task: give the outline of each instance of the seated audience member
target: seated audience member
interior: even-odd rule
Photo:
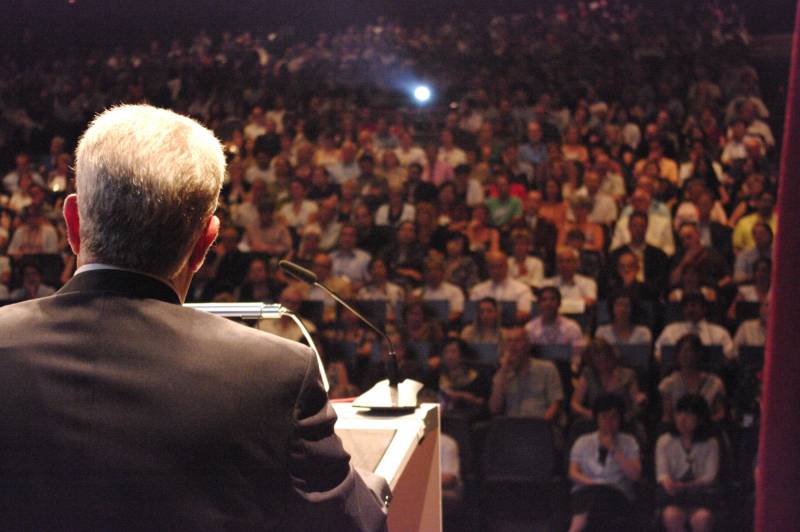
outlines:
[[[723,382],[717,375],[700,370],[701,365],[706,354],[706,349],[698,336],[694,334],[686,334],[678,340],[676,347],[676,355],[678,367],[675,371],[661,381],[658,387],[661,396],[662,412],[661,422],[666,424],[673,423],[676,406],[680,398],[688,394],[696,394],[702,396],[707,402],[711,412],[711,419],[715,422],[721,421],[726,416],[726,394]]]
[[[55,254],[59,252],[58,237],[57,231],[42,213],[40,209],[29,207],[21,214],[22,224],[15,229],[8,246],[7,253],[10,257],[19,258],[25,255],[34,254]]]
[[[774,233],[777,227],[777,214],[775,211],[775,194],[769,190],[765,190],[758,199],[757,206],[757,210],[751,214],[742,217],[735,225],[732,237],[734,251],[738,253],[755,245],[752,229],[755,224],[760,222],[768,224]]]
[[[405,221],[414,222],[416,213],[416,210],[413,204],[404,201],[404,190],[400,185],[389,187],[388,194],[388,202],[380,206],[375,215],[375,221],[376,225],[390,226],[396,228],[400,223]]]
[[[639,308],[637,299],[627,292],[621,291],[612,296],[608,301],[609,313],[612,319],[611,323],[599,326],[594,334],[596,338],[605,340],[612,345],[650,345],[652,341],[652,334],[649,328],[644,325],[638,324],[633,320],[642,318],[643,311]]]
[[[679,399],[675,407],[674,426],[670,431],[660,436],[657,442],[655,451],[656,479],[659,489],[657,496],[662,524],[667,532],[677,532],[685,530],[687,525],[692,532],[712,531],[713,511],[718,501],[716,487],[720,458],[719,444],[716,438],[712,437],[709,428],[709,408],[703,396],[688,394]]]
[[[392,326],[387,328],[386,334],[394,347],[397,360],[400,380],[410,379],[422,382],[424,377],[423,366],[415,353],[408,350],[409,338]],[[367,390],[378,382],[387,378],[386,366],[389,354],[388,345],[384,340],[381,344],[381,359],[378,363],[370,357],[359,357],[357,371],[362,390]]]
[[[559,372],[552,362],[530,357],[531,346],[524,330],[518,326],[504,332],[500,365],[492,380],[492,387],[489,402],[489,409],[492,414],[497,415],[540,418],[552,423],[556,422],[560,409],[563,393]]]
[[[631,504],[634,498],[634,483],[641,478],[641,463],[638,444],[633,436],[619,432],[625,413],[625,403],[620,396],[612,394],[600,396],[593,405],[593,413],[598,431],[580,436],[570,450],[569,476],[573,483],[572,494],[572,516],[569,532],[582,531],[588,527],[611,530],[625,530],[632,510]]]
[[[438,193],[436,186],[429,182],[421,181],[422,172],[423,168],[421,164],[415,162],[408,165],[408,171],[404,186],[404,195],[405,201],[411,204],[426,203],[435,203]]]
[[[387,266],[392,281],[408,289],[418,286],[423,278],[423,265],[426,254],[426,248],[418,243],[416,228],[414,222],[401,222],[397,229],[394,243],[384,248],[380,254]]]
[[[698,225],[699,230],[702,219],[703,228],[709,232],[702,240],[703,245],[713,247],[712,238],[716,229],[726,227],[728,222],[726,213],[721,203],[715,200],[713,196],[708,190],[701,178],[691,178],[685,182],[683,193],[683,200],[676,208],[673,219],[673,226],[677,231],[685,223],[690,222]],[[730,231],[726,231],[728,237],[730,237]]]
[[[576,191],[576,196],[584,196],[590,200],[592,207],[587,219],[591,222],[602,225],[612,226],[618,216],[618,208],[616,203],[612,197],[606,193],[600,190],[601,184],[601,180],[597,171],[592,169],[587,169],[584,174],[583,181],[583,186]]]
[[[519,197],[511,196],[511,186],[507,176],[502,174],[497,176],[494,183],[496,194],[486,199],[484,203],[488,210],[489,220],[494,227],[502,230],[506,228],[522,216],[523,212],[522,203]]]
[[[386,301],[386,319],[389,321],[394,321],[396,316],[396,308],[405,301],[405,292],[402,287],[388,280],[388,272],[386,264],[380,257],[374,257],[370,262],[369,268],[370,280],[361,288],[357,292],[356,299],[360,300],[375,301]]]
[[[246,228],[244,243],[250,251],[263,253],[280,258],[286,255],[292,248],[292,237],[285,223],[281,220],[276,220],[273,215],[273,204],[267,200],[262,202],[258,206],[258,222]]]
[[[737,306],[740,302],[753,303],[759,303],[765,301],[769,298],[771,285],[771,271],[772,263],[770,259],[764,258],[757,261],[754,267],[754,273],[750,282],[741,283],[737,288],[737,292],[728,310],[728,318],[734,321],[741,319],[737,314]]]
[[[525,228],[517,228],[512,230],[511,234],[512,254],[508,259],[508,274],[511,278],[521,282],[533,288],[537,288],[542,285],[544,278],[544,264],[541,259],[530,254],[532,249],[531,234],[529,230]]]
[[[360,394],[360,389],[351,381],[348,366],[348,361],[340,353],[336,346],[331,346],[327,338],[323,337],[319,341],[315,338],[316,345],[324,362],[326,374],[330,388],[328,393],[329,399],[340,399],[354,397]]]
[[[472,417],[478,417],[484,412],[490,392],[490,383],[484,374],[478,369],[468,366],[465,360],[466,345],[460,340],[456,338],[450,338],[443,344],[441,362],[435,375],[437,377],[435,385],[439,392],[440,398],[444,412],[457,412],[464,413]]]
[[[479,282],[479,270],[474,258],[466,253],[467,240],[464,234],[459,232],[451,232],[447,237],[444,261],[445,273],[445,280],[459,287],[466,292]]]
[[[773,235],[772,230],[768,224],[759,222],[753,225],[752,234],[755,245],[738,253],[736,257],[734,268],[734,282],[742,282],[753,278],[756,264],[761,260],[767,259],[771,261],[772,253]]]
[[[262,202],[272,200],[267,195],[267,183],[261,179],[257,179],[252,182],[248,198],[243,202],[235,206],[235,208],[232,212],[232,221],[237,227],[246,228],[258,222],[258,207]]]
[[[559,315],[558,311],[561,305],[561,297],[559,289],[551,286],[540,289],[539,294],[538,306],[539,316],[527,323],[524,328],[531,345],[571,345],[573,349],[572,364],[573,370],[577,370],[580,364],[580,351],[584,344],[584,338],[579,324],[572,319]]]
[[[611,344],[599,338],[590,341],[582,353],[584,365],[571,398],[570,405],[573,413],[580,418],[589,419],[593,418],[591,407],[599,397],[608,394],[616,394],[624,400],[625,406],[625,413],[624,422],[630,422],[637,417],[647,399],[645,394],[640,391],[635,372],[631,369],[622,366],[619,355]]]
[[[321,228],[315,223],[304,228],[296,251],[290,251],[286,260],[290,260],[302,266],[310,269],[314,257],[319,253],[325,253],[320,246],[321,236]]]
[[[269,267],[265,258],[256,257],[251,260],[248,269],[245,279],[242,285],[238,287],[234,294],[235,299],[240,302],[257,301],[272,303],[277,301],[286,285],[276,280],[270,276]]]
[[[305,225],[297,230],[301,235],[309,227],[315,226],[319,228],[320,238],[320,242],[319,246],[322,251],[328,252],[335,247],[338,241],[341,230],[343,224],[338,221],[338,213],[339,201],[337,196],[331,196],[318,201],[318,208],[315,214],[311,218],[314,222],[309,225]]]
[[[559,229],[559,245],[565,245],[567,240],[568,233],[573,230],[578,230],[584,235],[585,239],[584,248],[596,252],[604,252],[605,248],[604,234],[601,226],[595,222],[589,221],[588,216],[591,211],[593,206],[592,201],[588,196],[580,195],[575,195],[571,201],[571,211],[574,217],[574,221],[568,221]]]
[[[610,248],[613,250],[632,241],[632,233],[630,232],[629,221],[634,212],[647,216],[645,242],[659,249],[669,256],[674,255],[675,247],[671,219],[669,214],[662,214],[655,209],[651,192],[640,187],[635,190],[631,197],[631,205],[632,209],[630,213],[623,212],[616,224]]]
[[[337,248],[329,254],[332,261],[332,275],[339,277],[344,277],[348,279],[354,289],[362,286],[368,279],[368,266],[371,259],[370,254],[363,250],[356,247],[358,237],[356,228],[352,225],[344,225],[341,229]]]
[[[741,323],[737,329],[733,339],[734,353],[738,361],[741,347],[758,347],[763,349],[766,345],[767,327],[767,321],[769,313],[769,298],[762,300],[759,309],[759,317],[754,319],[746,320]]]
[[[561,186],[555,178],[550,178],[545,181],[542,198],[542,202],[538,210],[538,215],[547,220],[557,228],[563,228],[566,222],[568,207],[562,196]]]
[[[667,301],[670,303],[680,303],[686,294],[695,293],[700,293],[706,301],[707,306],[711,307],[717,303],[718,299],[717,290],[712,286],[702,282],[701,276],[699,270],[691,265],[689,265],[683,268],[678,285],[672,287],[667,295]]]
[[[455,439],[447,434],[442,433],[440,439],[442,506],[443,518],[446,523],[455,515],[459,514],[462,506],[463,492],[463,488],[460,470],[460,465],[459,446]]]
[[[580,259],[579,253],[574,248],[565,247],[558,249],[557,258],[557,275],[544,280],[543,285],[557,287],[564,301],[576,301],[586,308],[595,304],[597,300],[597,283],[592,279],[577,273]]]
[[[501,252],[491,252],[486,255],[487,268],[489,275],[489,279],[474,286],[471,290],[469,295],[470,301],[477,301],[486,297],[491,297],[499,302],[512,301],[516,303],[516,318],[518,323],[524,322],[530,315],[533,299],[533,295],[530,287],[509,277],[507,256]]]
[[[685,267],[694,267],[701,276],[701,282],[712,286],[724,287],[732,281],[730,274],[730,268],[721,254],[709,246],[704,246],[700,239],[700,235],[697,225],[688,221],[681,226],[678,233],[681,244],[680,249],[673,258],[674,266],[670,275],[670,281],[671,285],[678,285]]]
[[[356,373],[360,367],[366,367],[374,350],[378,348],[379,342],[377,334],[369,328],[354,314],[348,311],[344,311],[334,327],[326,327],[321,331],[324,338],[335,352],[345,352],[345,344],[353,349],[355,359],[351,361],[351,370]],[[355,375],[350,380],[360,384]]]
[[[478,301],[474,322],[466,325],[461,332],[460,338],[467,343],[500,343],[502,339],[502,330],[500,326],[500,313],[496,299],[489,297],[485,297]]]
[[[377,255],[384,247],[393,242],[395,231],[389,226],[379,226],[374,223],[373,215],[367,206],[363,205],[358,205],[353,208],[354,225],[357,231],[357,247],[364,250],[372,256]]]
[[[221,227],[219,236],[210,252],[206,261],[207,275],[210,280],[203,292],[200,300],[209,301],[221,294],[227,294],[231,298],[234,291],[243,281],[249,268],[250,258],[238,248],[241,236],[238,228],[232,225]]]
[[[343,276],[333,274],[333,261],[330,255],[323,253],[318,253],[313,259],[311,266],[312,271],[317,277],[320,283],[324,285],[347,301],[352,295],[355,289],[349,279]],[[316,286],[310,286],[303,284],[303,288],[306,292],[304,299],[310,301],[317,301],[322,303],[323,307],[322,320],[322,324],[331,324],[336,321],[337,311],[337,303],[322,289]]]
[[[500,250],[500,234],[497,228],[488,225],[489,221],[489,211],[487,205],[478,205],[472,211],[471,219],[466,229],[465,233],[469,242],[469,251],[475,253],[495,252]]]
[[[655,343],[655,358],[660,363],[662,359],[662,348],[666,345],[677,345],[679,340],[686,334],[696,335],[704,346],[720,345],[727,360],[732,361],[734,356],[732,339],[726,329],[718,325],[706,321],[706,301],[702,294],[694,292],[684,295],[681,301],[681,307],[683,315],[683,321],[671,323],[665,327]]]
[[[484,203],[485,199],[485,194],[482,185],[478,180],[471,176],[472,168],[466,164],[458,165],[454,170],[454,178],[452,182],[455,190],[456,196],[460,202],[468,207],[473,208]]]
[[[55,293],[54,288],[42,283],[42,273],[39,267],[33,262],[25,262],[22,267],[22,285],[10,292],[9,299],[18,301],[34,299],[51,295]]]
[[[555,225],[548,219],[539,215],[543,201],[542,193],[536,189],[528,192],[524,204],[523,220],[519,224],[529,229],[532,233],[533,238],[532,241],[533,247],[532,252],[543,260],[546,266],[546,272],[553,268],[555,260],[555,253],[558,233]]]
[[[403,324],[408,342],[424,342],[429,344],[433,350],[438,349],[445,337],[444,330],[440,322],[435,319],[435,318],[422,301],[412,299],[404,305],[402,313]]]
[[[435,205],[428,203],[421,203],[416,206],[416,245],[422,249],[444,253],[446,245],[446,241],[451,231],[448,227],[439,223],[439,217]]]
[[[293,179],[289,186],[289,191],[290,199],[278,211],[277,216],[283,220],[287,226],[295,230],[300,230],[309,223],[318,209],[317,204],[313,201],[306,198],[306,185],[301,179]]]
[[[322,166],[315,166],[312,171],[311,178],[307,193],[307,199],[315,201],[320,201],[335,195],[339,195],[341,188],[338,184],[332,183],[329,172]]]
[[[423,301],[447,301],[449,314],[447,320],[451,324],[455,324],[460,318],[464,310],[464,295],[461,288],[444,280],[444,263],[439,257],[428,257],[424,263],[424,276],[425,280],[424,285],[414,291],[413,295]]]
[[[628,220],[628,229],[630,236],[630,241],[626,244],[613,249],[609,257],[608,264],[612,266],[617,265],[621,254],[630,252],[637,256],[640,267],[636,277],[637,281],[644,283],[649,286],[652,292],[657,295],[665,292],[669,274],[669,260],[666,254],[659,248],[649,244],[645,238],[648,231],[648,218],[646,214],[632,212]],[[616,272],[612,272],[610,278],[617,281]]]
[[[288,316],[282,316],[277,319],[262,319],[257,322],[257,329],[291,340],[305,343],[305,338],[301,330],[295,322]],[[279,300],[280,304],[296,314],[299,310],[303,301],[303,291],[299,285],[289,285],[281,292]],[[316,331],[316,326],[308,320],[302,320],[309,333],[313,335]]]
[[[616,254],[615,273],[608,281],[605,290],[606,297],[610,299],[616,294],[621,292],[625,292],[641,301],[655,302],[658,299],[657,294],[650,285],[639,280],[639,275],[641,271],[639,256],[633,252],[621,247],[623,252]]]

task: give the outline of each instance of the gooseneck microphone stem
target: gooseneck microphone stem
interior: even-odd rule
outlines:
[[[278,265],[287,273],[300,281],[320,288],[332,298],[352,313],[387,342],[388,347],[387,374],[387,378],[390,386],[396,388],[399,383],[399,368],[395,349],[393,344],[387,335],[373,323],[335,293],[319,281],[317,275],[305,268],[286,260],[281,260]]]

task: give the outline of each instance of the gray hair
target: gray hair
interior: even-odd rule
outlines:
[[[81,138],[76,153],[76,180],[80,226],[81,254],[93,262],[99,262],[170,278],[184,266],[201,231],[216,208],[225,170],[225,159],[220,142],[212,132],[193,120],[170,111],[145,105],[124,105],[109,109],[96,117]]]

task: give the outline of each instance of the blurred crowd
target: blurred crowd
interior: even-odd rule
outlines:
[[[145,101],[187,114],[213,129],[224,143],[229,170],[220,200],[221,235],[191,287],[190,301],[276,301],[303,316],[324,351],[334,398],[352,396],[384,377],[385,346],[355,318],[342,311],[320,291],[283,275],[276,263],[285,258],[311,269],[321,281],[385,326],[397,347],[403,376],[421,381],[449,415],[466,417],[478,433],[495,415],[541,418],[552,426],[556,445],[571,456],[567,474],[576,487],[573,529],[587,525],[576,517],[625,502],[590,489],[593,474],[627,498],[635,496],[627,484],[646,472],[661,492],[662,523],[668,530],[707,530],[719,501],[713,455],[752,465],[752,450],[737,437],[757,427],[760,364],[763,359],[774,232],[778,150],[752,61],[746,26],[734,4],[671,2],[655,9],[633,3],[604,1],[554,3],[525,13],[491,17],[456,13],[443,22],[405,26],[386,20],[301,42],[281,33],[199,33],[190,41],[152,41],[145,46],[10,54],[0,59],[0,153],[4,153],[0,226],[0,300],[13,301],[50,295],[75,271],[60,215],[61,202],[74,188],[72,147],[94,113],[116,103]],[[715,447],[687,466],[679,451],[707,441],[692,437],[685,418],[708,423]],[[290,320],[264,320],[255,326],[299,341],[300,331]],[[434,98],[427,104],[413,102],[408,94],[416,81],[431,83]],[[595,465],[598,447],[612,456]],[[748,486],[745,466],[735,481]],[[703,482],[692,467],[703,461]],[[613,439],[621,427],[633,437]],[[463,477],[478,468],[462,463]]]

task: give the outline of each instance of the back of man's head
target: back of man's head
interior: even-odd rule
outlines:
[[[76,155],[76,181],[80,222],[80,253],[85,261],[98,262],[132,269],[168,278],[177,273],[187,261],[194,244],[216,207],[225,168],[225,161],[221,145],[212,132],[190,119],[167,110],[144,105],[123,105],[106,111],[95,118],[80,140]]]

